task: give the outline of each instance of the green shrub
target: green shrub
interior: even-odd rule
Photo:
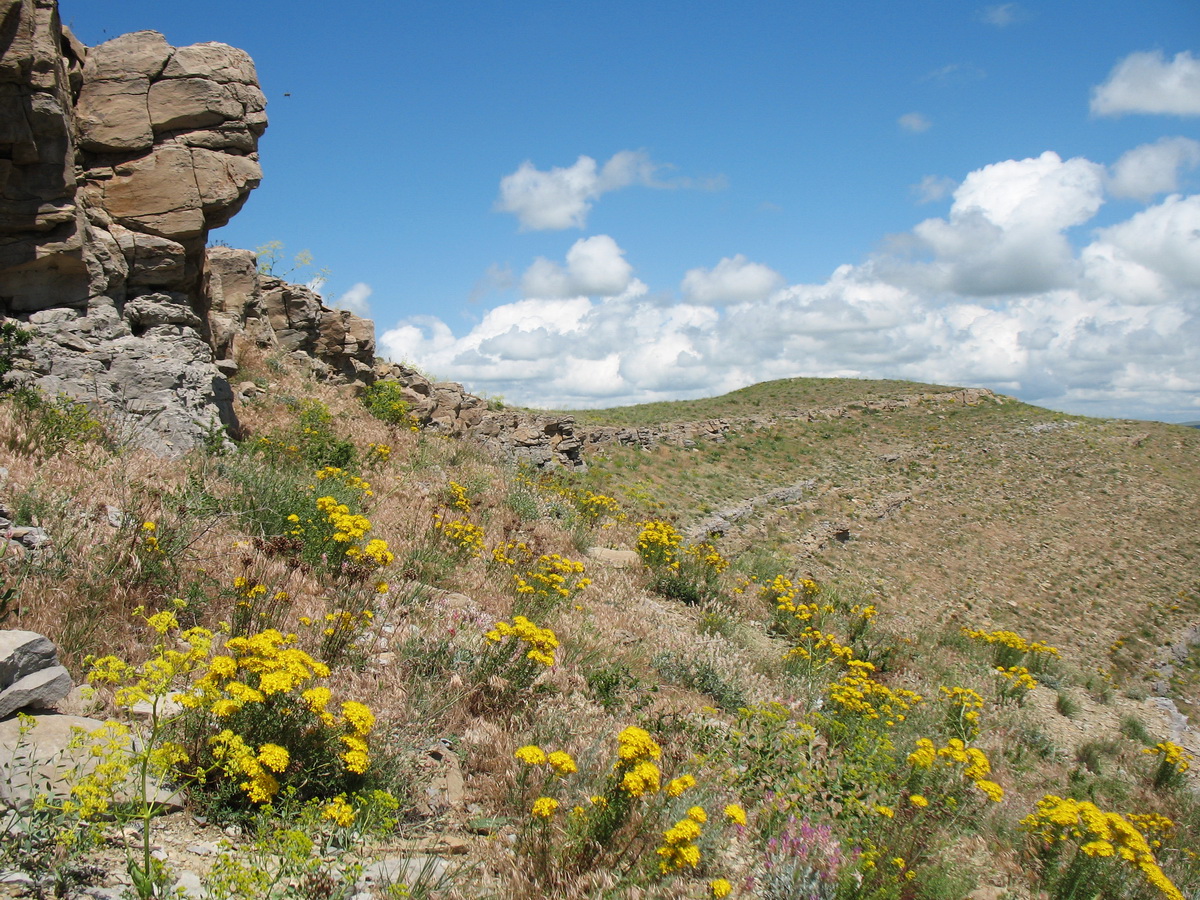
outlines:
[[[252,445],[264,458],[275,465],[292,465],[305,468],[333,467],[351,469],[356,466],[358,454],[353,442],[339,437],[333,427],[333,415],[323,402],[312,399],[291,402],[298,413],[297,421],[293,427],[261,437]]]
[[[1060,691],[1057,696],[1056,701],[1056,710],[1062,715],[1069,718],[1073,718],[1080,712],[1080,706],[1078,702],[1068,694]]]
[[[386,423],[397,426],[414,424],[408,402],[404,395],[404,388],[396,381],[378,381],[364,389],[361,397],[362,403],[371,415]]]
[[[32,333],[21,327],[16,322],[6,321],[0,324],[0,393],[7,389],[3,376],[12,370],[14,358],[18,355],[18,351],[32,340]]]
[[[23,388],[12,393],[17,421],[21,427],[7,438],[11,449],[44,457],[55,456],[73,447],[89,443],[108,444],[106,431],[101,421],[94,416],[88,405],[61,394],[52,399],[34,389]]]
[[[741,686],[721,673],[707,660],[686,657],[682,654],[664,650],[653,657],[652,664],[667,681],[707,694],[713,699],[718,707],[731,712],[745,706],[748,698]]]

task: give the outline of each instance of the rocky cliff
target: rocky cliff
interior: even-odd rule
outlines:
[[[174,48],[157,31],[136,32],[87,49],[61,25],[54,0],[0,0],[0,315],[27,325],[36,337],[13,377],[53,395],[61,393],[103,406],[130,421],[143,444],[162,454],[187,450],[216,424],[237,428],[227,377],[236,371],[235,355],[244,340],[294,353],[319,376],[369,381],[374,357],[373,325],[347,312],[327,309],[313,291],[256,273],[252,252],[206,247],[210,230],[227,223],[262,179],[256,147],[268,121],[253,62],[245,52],[217,42]]]

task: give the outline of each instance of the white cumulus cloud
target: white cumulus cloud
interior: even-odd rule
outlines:
[[[369,299],[373,292],[371,286],[363,282],[357,282],[348,290],[339,296],[332,306],[333,308],[347,310],[359,316],[369,317],[370,313]]]
[[[1116,116],[1128,113],[1157,114],[1184,116],[1200,115],[1200,61],[1187,50],[1179,53],[1169,62],[1161,50],[1132,53],[1116,65],[1105,82],[1093,89],[1090,106],[1092,114],[1104,116]]]
[[[985,296],[1047,290],[1071,285],[1076,276],[1072,249],[1062,231],[1091,219],[1103,202],[1104,167],[1080,157],[1065,161],[1049,151],[1036,158],[1001,161],[970,173],[956,190],[949,217],[925,220],[912,229],[918,244],[933,256],[929,264],[895,268],[897,280],[926,290],[949,291],[966,296]]]
[[[594,203],[605,193],[634,185],[662,188],[692,188],[706,190],[720,190],[726,185],[723,176],[700,179],[681,177],[662,179],[658,173],[673,167],[653,162],[645,151],[621,150],[601,166],[590,156],[580,155],[572,166],[538,170],[531,161],[524,161],[516,171],[501,178],[499,196],[495,204],[496,210],[515,214],[523,231],[583,228]]]
[[[758,381],[795,376],[884,377],[992,387],[1030,402],[1087,414],[1200,419],[1200,235],[1200,195],[1171,194],[1126,219],[1071,242],[1069,235],[1095,215],[1103,202],[1107,170],[1095,162],[1048,153],[1029,159],[1001,161],[968,174],[957,188],[949,215],[921,222],[891,249],[857,264],[844,264],[818,283],[785,285],[776,271],[739,255],[684,274],[677,299],[669,300],[610,265],[624,258],[615,242],[603,235],[577,242],[563,263],[536,273],[550,288],[572,280],[624,290],[532,297],[499,306],[457,334],[435,317],[408,318],[381,336],[380,348],[486,393],[500,393],[523,404],[562,408],[603,406],[717,394]]]
[[[1160,204],[1141,211],[1125,222],[1098,231],[1098,244],[1113,246],[1127,259],[1167,280],[1178,290],[1180,299],[1190,301],[1200,312],[1200,297],[1196,293],[1200,288],[1200,195],[1187,196],[1171,195]]]
[[[583,295],[602,296],[614,296],[625,290],[631,284],[633,268],[624,258],[624,252],[609,235],[598,235],[576,241],[566,254],[565,266],[539,256],[525,272],[521,281],[521,291],[526,297],[559,298]]]
[[[738,254],[733,257],[722,258],[713,269],[697,268],[689,270],[682,279],[681,290],[685,298],[694,303],[708,305],[741,303],[762,300],[774,291],[783,286],[785,280],[778,272],[762,264],[749,261],[744,255]]]
[[[911,192],[917,199],[919,203],[929,203],[941,200],[953,193],[957,186],[957,182],[950,178],[943,176],[927,175],[917,184],[911,187]]]
[[[980,11],[980,19],[987,24],[1002,28],[1015,23],[1024,17],[1024,10],[1016,3],[1007,3],[990,5]]]
[[[1182,137],[1162,139],[1152,144],[1141,145],[1123,154],[1112,167],[1108,187],[1113,195],[1147,201],[1156,195],[1174,192],[1179,188],[1180,173],[1200,165],[1200,142]]]

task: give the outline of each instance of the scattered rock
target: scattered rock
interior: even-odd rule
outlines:
[[[636,551],[601,547],[591,547],[586,552],[587,557],[603,566],[615,569],[622,569],[639,567],[642,561]]]
[[[73,681],[67,669],[62,666],[53,666],[35,671],[18,679],[0,693],[0,719],[6,718],[21,709],[48,709],[67,696],[73,686]]]
[[[48,638],[35,632],[19,630],[0,631],[0,688],[6,688],[25,676],[41,669],[58,665],[56,646]]]

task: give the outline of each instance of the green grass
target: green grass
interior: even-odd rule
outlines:
[[[760,383],[717,397],[643,404],[598,410],[568,410],[581,424],[639,426],[735,417],[747,417],[813,408],[820,408],[901,397],[909,394],[953,390],[946,386],[896,380],[873,380],[842,378],[793,378]]]

